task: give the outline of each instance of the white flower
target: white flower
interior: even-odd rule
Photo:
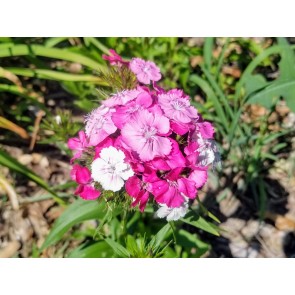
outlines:
[[[60,125],[62,121],[61,118],[61,116],[57,115],[56,117],[55,115],[55,120],[58,125]]]
[[[111,146],[107,148],[103,148],[100,153],[100,157],[94,160],[91,166],[91,173],[93,179],[98,182],[102,185],[103,189],[108,190],[115,192],[120,190],[124,186],[124,181],[134,175],[134,173],[131,168],[130,165],[124,162],[125,156],[123,152]]]
[[[163,218],[167,217],[167,221],[175,221],[185,216],[188,210],[188,203],[186,202],[184,202],[181,207],[177,208],[170,208],[165,204],[160,204],[161,207],[158,210],[155,214],[156,217]]]

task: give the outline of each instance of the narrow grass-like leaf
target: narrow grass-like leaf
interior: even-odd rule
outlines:
[[[222,123],[224,131],[228,131],[229,126],[228,121],[225,115],[225,113],[219,101],[214,92],[208,83],[208,82],[196,75],[192,75],[190,78],[191,82],[192,82],[199,86],[206,94],[208,99],[212,101],[215,108],[216,112]]]
[[[283,96],[285,99],[287,104],[292,111],[295,112],[295,80],[291,79],[289,80],[281,81],[283,80],[276,81],[272,83],[262,91],[259,92],[249,98],[248,103],[257,103],[267,108],[271,108],[273,104],[275,99],[280,96]]]
[[[63,81],[77,81],[92,82],[99,85],[104,86],[108,86],[108,84],[100,79],[100,78],[93,75],[86,75],[72,74],[64,72],[50,70],[40,69],[18,68],[6,68],[6,69],[15,74],[21,76],[32,77],[42,79],[52,80]]]
[[[71,52],[71,51],[66,49],[50,48],[44,46],[38,45],[13,45],[6,48],[0,48],[0,57],[11,57],[28,55],[37,56],[41,56],[51,58],[64,60],[79,63],[92,69],[97,70],[103,70],[104,66],[92,59],[81,54]]]
[[[9,130],[17,134],[21,137],[25,139],[28,139],[29,137],[28,132],[27,134],[26,130],[12,122],[1,116],[0,117],[0,128],[8,129]]]
[[[68,254],[68,258],[108,258],[112,256],[113,252],[110,246],[104,241],[100,241],[90,245],[82,245],[77,248]]]
[[[215,76],[216,81],[219,81],[220,73],[223,63],[225,55],[226,50],[228,47],[228,43],[229,45],[230,38],[226,38],[226,40],[218,59],[217,67],[216,71]]]
[[[78,199],[66,209],[60,217],[56,221],[54,225],[42,246],[41,251],[59,241],[68,230],[74,225],[82,222],[86,220],[97,219],[103,218],[105,214],[105,203],[103,202],[89,201],[85,201],[81,199]]]
[[[8,168],[13,171],[14,171],[23,175],[27,178],[31,180],[43,188],[50,193],[58,200],[59,200],[59,198],[55,192],[51,190],[46,182],[38,176],[31,170],[26,167],[13,158],[7,153],[2,150],[0,150],[0,165],[4,166]]]
[[[69,39],[68,37],[51,37],[53,38],[49,38],[45,41],[45,45],[46,47],[50,47],[50,48],[55,46],[60,43]]]
[[[239,97],[240,97],[242,88],[244,85],[249,76],[251,75],[255,68],[269,56],[274,54],[278,54],[282,51],[281,46],[277,45],[278,46],[273,46],[265,50],[260,54],[253,59],[248,65],[246,69],[244,71],[240,79],[236,85],[235,90],[234,101],[237,102]]]
[[[130,257],[131,253],[125,248],[121,245],[115,241],[109,238],[106,238],[105,241],[114,251],[119,257],[126,258]]]
[[[212,60],[211,62],[212,57],[214,42],[214,38],[212,37],[207,37],[206,39],[205,37],[204,48],[204,60],[205,64],[204,64],[206,68],[210,71],[211,67]]]
[[[217,227],[213,224],[205,220],[205,219],[194,212],[190,211],[186,216],[185,218],[181,219],[184,222],[191,225],[210,233],[214,235],[219,236],[219,232],[217,231]]]
[[[149,247],[153,250],[151,251],[156,252],[159,248],[161,244],[165,239],[166,238],[172,233],[171,225],[168,222],[152,239],[149,244]]]
[[[191,248],[196,248],[196,252],[194,255],[194,257],[200,257],[206,253],[210,248],[210,245],[204,242],[198,238],[196,234],[192,234],[182,229],[180,229],[177,233],[177,244],[178,244],[186,248],[193,249]]]
[[[101,51],[106,54],[109,54],[109,49],[99,41],[96,38],[92,37],[85,37],[84,39],[86,44],[87,43],[92,43],[95,47]]]

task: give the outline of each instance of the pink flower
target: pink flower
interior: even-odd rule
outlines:
[[[205,139],[213,139],[215,130],[214,129],[211,123],[210,123],[206,121],[198,123],[197,124],[197,128],[201,134],[201,136]]]
[[[122,138],[127,145],[139,154],[140,159],[143,161],[147,161],[152,160],[157,156],[162,157],[168,155],[172,149],[170,140],[164,136],[169,133],[170,126],[169,121],[166,117],[153,114],[146,110],[142,110],[142,112],[136,114],[133,120],[125,124],[121,131]]]
[[[178,143],[174,140],[170,139],[172,146],[172,150],[170,154],[164,158],[156,158],[151,161],[151,164],[154,169],[159,170],[167,171],[175,168],[184,167],[186,166],[186,161],[181,151],[180,151]]]
[[[78,138],[71,138],[69,139],[67,144],[70,149],[75,151],[75,153],[72,159],[71,158],[71,163],[76,159],[80,158],[83,152],[88,146],[87,140],[84,131],[79,131],[78,136],[80,137]]]
[[[101,195],[100,191],[96,190],[91,184],[91,174],[88,168],[77,165],[74,165],[71,171],[71,176],[72,180],[76,181],[79,185],[75,192],[75,194],[86,200],[92,200],[96,199]]]
[[[108,62],[112,65],[114,65],[121,66],[125,64],[128,64],[128,62],[124,61],[123,60],[121,56],[117,54],[115,50],[111,49],[108,51],[110,52],[110,56],[103,54],[102,57],[104,60],[110,61]]]
[[[100,106],[100,107],[94,110],[87,116],[85,121],[86,123],[85,131],[89,139],[89,145],[91,146],[95,146],[101,142],[110,135],[114,133],[117,129],[117,128],[114,124],[111,119],[111,115],[114,110],[104,106]]]
[[[139,94],[135,100],[131,101],[125,105],[117,107],[115,112],[112,115],[112,119],[114,123],[117,127],[121,129],[124,125],[125,123],[130,121],[131,120],[135,118],[136,113],[142,110],[151,106],[153,101],[151,95],[147,92],[144,91]]]
[[[173,208],[180,207],[186,200],[186,198],[195,199],[197,192],[195,184],[192,180],[180,176],[181,171],[182,173],[182,168],[176,168],[167,174],[164,180],[161,179],[152,183],[152,191],[155,196],[155,200],[160,204],[166,204],[169,208]]]
[[[193,171],[190,174],[188,178],[188,179],[193,181],[194,182],[197,189],[202,187],[206,182],[208,177],[207,167],[195,167]]]
[[[127,180],[125,185],[126,191],[130,196],[134,198],[133,202],[132,202],[131,206],[134,207],[138,204],[139,204],[139,208],[141,212],[143,212],[145,208],[149,198],[149,193],[146,189],[146,184],[140,180],[137,176],[133,176]]]
[[[165,94],[160,94],[158,97],[158,101],[166,116],[171,119],[178,123],[182,123],[186,124],[192,122],[192,119],[194,119],[198,118],[198,113],[196,109],[192,106],[190,106],[189,98],[188,96],[184,96],[183,92],[176,89],[170,91]]]
[[[134,90],[126,90],[119,92],[115,94],[111,97],[104,101],[103,100],[103,105],[107,107],[112,107],[122,105],[124,105],[130,101],[134,100],[138,95],[139,95],[140,91],[136,89],[132,89]]]
[[[143,59],[139,58],[133,58],[130,63],[129,66],[131,70],[134,74],[136,74],[138,81],[144,84],[148,84],[152,81],[158,81],[161,79],[161,75],[160,70],[153,62],[149,61],[144,61]]]

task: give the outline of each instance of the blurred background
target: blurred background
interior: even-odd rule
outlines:
[[[91,220],[73,223],[68,222],[69,227],[60,233],[54,244],[44,250],[40,250],[55,221],[77,197],[73,196],[75,185],[69,178],[70,166],[69,161],[71,154],[66,145],[67,139],[76,135],[78,130],[82,128],[85,114],[97,106],[103,97],[100,90],[107,86],[99,77],[99,71],[104,69],[107,65],[101,56],[113,48],[126,59],[137,57],[154,61],[160,68],[163,75],[160,85],[164,88],[182,88],[191,98],[194,105],[206,120],[213,122],[216,130],[215,138],[221,153],[222,167],[211,173],[209,181],[198,194],[205,207],[219,219],[221,232],[218,236],[187,226],[179,247],[172,251],[178,257],[295,257],[295,47],[295,38],[100,38],[58,37],[54,38],[0,38],[0,257],[109,257],[108,249],[98,248],[87,254],[78,251],[80,245],[92,239],[97,229],[97,223]],[[151,226],[144,217],[139,223],[143,233],[149,232]]]

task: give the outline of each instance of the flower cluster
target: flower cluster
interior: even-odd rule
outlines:
[[[70,162],[74,163],[71,174],[72,179],[79,185],[75,193],[85,200],[92,200],[98,198],[105,191],[117,192],[122,191],[130,196],[131,206],[138,206],[140,211],[144,211],[148,201],[158,204],[159,208],[155,215],[161,218],[166,217],[168,221],[179,219],[185,215],[189,206],[189,201],[196,199],[198,190],[207,182],[208,167],[218,161],[217,147],[213,139],[214,131],[212,124],[204,120],[195,108],[191,105],[189,96],[179,89],[174,89],[166,91],[158,86],[156,82],[161,79],[160,69],[151,61],[145,61],[139,58],[134,58],[129,62],[123,60],[115,51],[111,50],[111,56],[102,56],[114,67],[126,67],[137,77],[137,86],[133,89],[126,89],[117,93],[113,94],[89,114],[85,117],[85,131],[80,131],[78,137],[69,139],[68,145],[75,153]]]

